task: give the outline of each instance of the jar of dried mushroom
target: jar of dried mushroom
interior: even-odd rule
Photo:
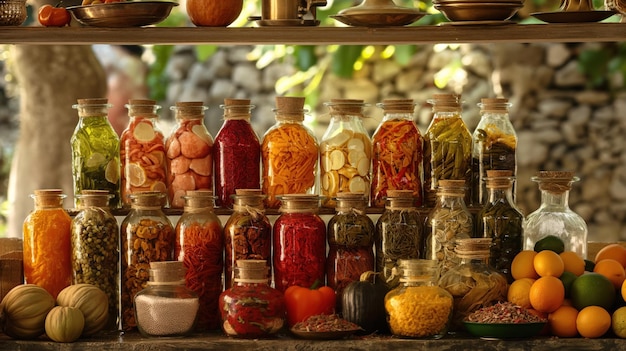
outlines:
[[[195,191],[188,191],[184,197],[185,203],[184,212],[178,221],[175,229],[176,235],[176,242],[174,254],[175,259],[184,263],[185,273],[185,283],[188,288],[197,293],[200,302],[199,313],[196,329],[204,331],[219,328],[219,315],[218,306],[219,296],[223,289],[222,281],[223,267],[223,256],[224,242],[221,222],[214,212],[214,197],[212,191],[204,190]]]
[[[336,209],[337,213],[329,221],[327,234],[329,249],[326,268],[327,280],[327,285],[335,289],[338,297],[344,289],[350,282],[359,281],[360,275],[365,272],[374,270],[374,255],[373,251],[375,227],[374,223],[367,215],[365,211],[367,206],[367,196],[362,193],[338,193],[336,198],[337,204]]]
[[[389,292],[385,297],[384,302],[391,333],[396,336],[412,338],[427,338],[438,339],[444,336],[447,332],[453,312],[453,297],[446,290],[436,285],[437,275],[437,263],[431,260],[417,259],[419,260],[399,260],[397,269],[401,275],[400,286]]]
[[[150,262],[172,261],[175,241],[174,227],[162,210],[165,200],[165,195],[161,192],[139,192],[131,195],[131,208],[121,225],[121,240],[122,244],[121,263],[121,325],[123,330],[133,329],[136,325],[133,304],[133,298],[135,294],[146,287],[149,279]]]
[[[320,180],[321,186],[320,195],[324,196],[322,206],[334,208],[336,204],[335,198],[339,192],[365,193],[369,195],[370,184],[371,142],[368,134],[362,123],[364,117],[363,108],[367,106],[362,100],[340,99],[334,99],[324,104],[330,109],[330,122],[320,144]]]
[[[116,330],[118,325],[119,277],[118,259],[119,251],[119,231],[118,222],[109,209],[109,199],[112,195],[107,190],[85,190],[77,196],[80,201],[79,212],[73,217],[71,229],[72,237],[72,259],[73,275],[72,284],[88,283],[96,286],[106,293],[109,301],[109,320],[108,327]]]
[[[490,257],[490,265],[506,276],[508,281],[512,284],[511,264],[515,256],[523,249],[523,233],[522,228],[524,217],[513,201],[512,190],[514,179],[511,171],[503,170],[487,170],[485,181],[488,192],[488,198],[484,206],[477,216],[476,237],[492,238]]]
[[[265,212],[263,201],[266,196],[262,194],[260,189],[237,189],[236,194],[232,196],[234,200],[233,211],[231,215],[224,226],[225,250],[225,288],[232,287],[234,275],[234,270],[237,260],[261,260],[265,261],[271,273],[271,248],[272,226]]]
[[[423,220],[420,216],[418,210],[414,205],[413,190],[389,190],[387,193],[385,209],[376,224],[375,240],[376,254],[376,271],[381,273],[389,288],[393,288],[398,285],[400,277],[394,273],[397,266],[397,261],[403,259],[418,259],[423,253]]]
[[[424,258],[434,260],[438,263],[440,274],[443,274],[452,267],[458,263],[455,251],[456,240],[459,239],[469,238],[473,236],[473,218],[466,206],[464,200],[466,192],[465,181],[461,180],[440,180],[438,184],[437,199],[435,206],[431,211],[428,216],[425,223],[425,233],[426,237],[425,246],[425,254]]]
[[[454,302],[454,313],[450,330],[463,330],[463,321],[470,314],[478,309],[507,299],[507,280],[501,273],[491,267],[489,263],[491,238],[471,238],[467,239],[457,239],[455,250],[460,263],[446,272],[439,280],[438,284],[452,295]]]
[[[432,105],[433,117],[424,136],[424,194],[426,206],[431,207],[435,204],[439,180],[464,180],[467,185],[471,184],[471,170],[472,136],[461,116],[461,105],[460,96],[453,94],[436,94],[428,102]],[[469,190],[466,195],[466,203],[469,203]]]

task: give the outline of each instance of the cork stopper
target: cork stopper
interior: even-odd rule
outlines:
[[[72,106],[73,108],[77,110],[80,117],[98,117],[107,116],[108,110],[111,106],[106,98],[89,98],[85,99],[77,99],[78,103]]]
[[[247,99],[242,99],[224,98],[224,104],[219,106],[224,110],[224,119],[249,119],[251,114],[251,110],[256,106],[251,105],[251,100]]]
[[[435,278],[437,271],[438,267],[436,261],[432,260],[424,259],[398,259],[398,267],[401,272],[402,277],[399,281],[431,280]]]
[[[125,105],[129,112],[129,116],[133,117],[142,116],[153,117],[157,117],[157,111],[162,106],[156,105],[156,100],[142,99],[130,99],[128,104]]]
[[[242,211],[247,207],[251,207],[257,209],[263,209],[264,207],[263,200],[267,197],[262,193],[261,189],[236,189],[234,194],[230,196],[234,199],[233,208],[237,211]]]
[[[305,97],[284,97],[280,96],[276,98],[276,107],[275,111],[277,120],[285,120],[300,121],[304,120],[304,107]]]
[[[77,99],[78,104],[81,105],[104,105],[108,104],[108,99],[106,98],[86,98],[82,99]]]
[[[481,113],[507,113],[511,105],[508,99],[504,98],[482,98],[480,103],[478,105],[480,108]]]
[[[161,192],[157,191],[146,191],[144,192],[139,192],[131,194],[129,196],[131,200],[131,207],[137,209],[160,209],[164,206],[166,198],[165,194]]]
[[[185,272],[186,270],[182,261],[160,261],[158,262],[150,262],[150,280],[149,284],[162,284],[164,283],[179,284],[184,281]]]
[[[306,194],[285,194],[278,197],[281,201],[281,206],[279,210],[284,213],[317,213],[319,209],[320,203],[320,197],[316,195]]]
[[[106,190],[83,190],[80,194],[76,195],[80,200],[79,204],[80,208],[91,207],[109,207],[109,199],[114,196]]]
[[[337,200],[336,209],[338,211],[344,211],[352,209],[363,211],[367,208],[367,202],[368,198],[364,193],[344,192],[339,192],[336,196],[336,202]]]
[[[365,107],[364,100],[356,99],[331,99],[331,101],[324,104],[330,109],[332,115],[352,115],[363,116],[363,107]]]
[[[492,238],[465,238],[463,239],[457,239],[456,242],[455,251],[459,258],[485,258],[489,257],[492,243]]]
[[[445,179],[447,180],[439,180],[438,182],[437,195],[454,196],[464,196],[466,189],[465,180],[451,180]]]
[[[269,268],[265,260],[236,260],[235,277],[235,282],[266,282],[268,279],[268,274]]]
[[[38,208],[42,208],[61,207],[63,200],[66,196],[61,189],[37,189],[39,190],[34,190],[33,195],[30,196],[34,199],[35,207]]]
[[[185,203],[184,210],[188,211],[191,210],[197,210],[201,209],[206,210],[213,210],[215,197],[211,190],[188,190],[183,197]]]
[[[377,104],[377,106],[383,109],[387,113],[413,113],[415,108],[415,102],[411,99],[386,99],[381,103]]]
[[[536,176],[532,177],[531,180],[538,182],[540,190],[544,190],[554,194],[561,194],[565,192],[571,190],[572,183],[579,180],[575,173],[571,171],[539,171]]]
[[[432,98],[428,101],[432,106],[434,112],[455,112],[460,110],[460,95],[454,94],[434,94]]]
[[[387,192],[386,203],[385,208],[393,210],[413,210],[417,208],[414,205],[414,196],[412,190],[388,190]]]
[[[485,183],[487,188],[493,188],[491,189],[500,188],[506,188],[512,185],[513,179],[513,172],[509,170],[487,170],[485,179],[484,177]]]
[[[170,109],[176,112],[176,118],[191,119],[199,119],[204,118],[204,113],[209,107],[204,106],[203,102],[199,101],[190,101],[188,102],[176,102],[175,106],[171,106]]]

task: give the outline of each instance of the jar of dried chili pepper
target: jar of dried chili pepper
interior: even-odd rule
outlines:
[[[371,140],[362,122],[364,117],[363,108],[367,106],[362,100],[344,99],[334,99],[324,104],[330,109],[330,122],[320,144],[320,180],[321,186],[320,195],[324,196],[322,206],[333,208],[337,205],[335,198],[339,192],[366,193],[369,197],[370,179],[371,149]]]
[[[320,198],[316,195],[296,194],[287,194],[280,197],[282,204],[280,209],[281,215],[276,219],[273,229],[273,251],[274,281],[276,289],[283,292],[290,286],[295,285],[309,288],[315,283],[325,282],[326,240],[326,225],[317,213],[319,209]]]
[[[39,189],[31,196],[34,200],[34,211],[27,216],[23,224],[23,254],[24,276],[27,284],[35,284],[44,288],[55,298],[62,289],[70,285],[72,281],[71,232],[71,218],[63,208],[63,199],[67,196],[59,189]]]
[[[329,220],[327,234],[329,249],[326,268],[327,280],[327,285],[333,288],[339,297],[345,287],[352,282],[359,281],[361,274],[367,271],[373,271],[375,265],[373,248],[374,242],[375,225],[366,213],[367,197],[364,193],[338,193],[336,199],[337,204],[336,209],[337,213]]]
[[[423,138],[414,120],[414,101],[409,99],[390,99],[376,105],[384,110],[384,118],[372,136],[373,153],[372,158],[372,170],[371,203],[373,207],[384,207],[387,194],[389,190],[411,190],[415,206],[422,206],[422,178]]]
[[[296,97],[276,97],[276,109],[274,109],[276,122],[265,134],[261,145],[262,161],[262,192],[267,195],[265,202],[267,208],[277,208],[281,205],[278,196],[284,194],[313,194],[315,190],[319,152],[319,145],[312,131],[303,124],[306,111],[304,107],[304,98]]]
[[[258,338],[267,337],[277,333],[283,326],[285,322],[285,304],[283,294],[269,286],[269,269],[267,263],[263,260],[237,260],[235,270],[234,285],[221,294],[219,302],[219,308],[222,320],[222,329],[226,335],[241,338]]]
[[[266,262],[271,272],[271,248],[272,226],[265,212],[263,201],[265,197],[262,193],[260,189],[237,189],[233,196],[234,200],[233,212],[224,225],[225,251],[225,285],[227,288],[232,287],[234,275],[234,268],[237,260],[262,260]]]
[[[221,221],[214,212],[214,197],[211,191],[197,190],[199,191],[186,191],[184,212],[176,224],[176,243],[174,255],[175,259],[183,262],[186,269],[185,278],[185,285],[198,294],[200,301],[199,314],[196,329],[204,331],[218,328],[220,318],[218,308],[219,295],[223,291],[222,276],[224,266],[222,257],[224,246]]]
[[[251,111],[254,107],[248,99],[225,99],[221,106],[224,110],[224,123],[215,138],[213,151],[215,166],[215,188],[216,202],[217,206],[232,208],[233,202],[231,195],[235,194],[235,189],[255,189],[260,188],[260,170],[261,148],[259,140],[250,123]]]
[[[137,292],[145,288],[149,278],[150,262],[172,261],[175,242],[174,226],[162,210],[165,203],[165,195],[161,192],[138,192],[130,195],[131,201],[131,208],[128,214],[123,220],[121,226],[121,240],[122,244],[121,265],[121,322],[122,330],[129,330],[135,328],[136,324],[133,305],[133,298]]]
[[[213,190],[213,158],[212,154],[213,140],[204,123],[204,113],[208,108],[204,106],[202,102],[177,102],[175,106],[169,108],[175,112],[176,124],[165,145],[168,174],[167,188],[170,208],[183,208],[185,203],[183,197],[188,190]]]
[[[164,134],[157,127],[158,114],[157,113],[161,106],[157,105],[155,100],[132,99],[124,106],[128,109],[129,123],[127,127],[122,133],[120,138],[121,168],[122,173],[121,182],[122,205],[129,207],[131,202],[129,195],[139,191],[156,191],[167,192],[167,183]]]

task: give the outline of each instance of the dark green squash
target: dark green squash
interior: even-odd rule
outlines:
[[[370,281],[371,277],[377,275],[375,272],[369,271],[363,273],[358,281],[353,282],[346,286],[341,295],[342,317],[347,320],[360,326],[363,330],[360,334],[370,334],[376,332],[385,334],[388,330],[384,305],[384,298],[388,290],[387,286],[384,281],[374,278],[375,282]]]

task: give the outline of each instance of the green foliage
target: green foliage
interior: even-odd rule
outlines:
[[[622,79],[626,81],[626,43],[615,43],[607,44],[597,48],[584,50],[578,54],[578,64],[581,71],[586,77],[590,88],[607,88],[611,90],[623,89],[623,86],[618,87],[612,86],[611,77],[617,74],[621,75]]]
[[[165,100],[167,89],[168,80],[164,73],[168,62],[175,47],[168,45],[159,45],[151,47],[155,60],[149,67],[147,78],[147,84],[149,88],[151,100],[152,99],[159,101]]]

